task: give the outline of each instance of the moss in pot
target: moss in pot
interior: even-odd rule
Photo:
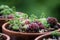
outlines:
[[[42,23],[41,21],[42,19],[41,20],[36,17],[35,15],[31,15],[29,18],[27,14],[22,15],[18,15],[14,14],[15,16],[14,15],[15,19],[14,20],[10,20],[9,23],[5,23],[2,27],[3,32],[11,36],[11,37],[15,36],[13,37],[19,38],[20,37],[24,39],[22,40],[30,40],[28,39],[33,40],[34,40],[35,36],[36,38],[37,36],[48,32],[52,30],[51,29],[49,30],[47,29],[51,28],[49,24],[48,23],[47,19],[45,17],[46,24],[47,22],[47,24],[46,25],[48,26],[46,27],[43,23],[45,23],[45,22]],[[55,28],[52,29],[55,30]],[[23,19],[22,20],[22,18],[23,18]],[[9,25],[8,26],[8,24],[9,24]]]

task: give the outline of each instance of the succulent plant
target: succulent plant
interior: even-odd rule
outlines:
[[[19,30],[21,32],[30,32],[34,33],[35,32],[39,32],[39,31],[46,28],[50,28],[50,24],[47,19],[48,18],[42,18],[38,19],[37,16],[36,16],[32,14],[30,17],[26,14],[19,15],[15,13],[17,12],[14,12],[14,17],[15,19],[10,21],[11,26],[12,24],[12,29],[15,30]],[[57,28],[57,25],[55,25],[55,28]],[[22,17],[23,20],[21,20]],[[44,31],[45,30],[43,30],[43,31]]]
[[[49,24],[54,24],[54,25],[58,23],[56,22],[58,22],[56,18],[50,17],[48,17],[47,20]]]
[[[11,8],[7,5],[1,5],[0,8],[0,14],[6,17],[10,14],[14,14],[15,8]]]
[[[39,21],[47,28],[49,28],[49,25],[46,18],[40,18]]]
[[[53,28],[56,27],[56,25],[58,21],[56,18],[52,17],[48,17],[47,20],[47,22],[51,25],[49,26]]]
[[[50,34],[53,36],[60,36],[60,32],[55,31]]]
[[[33,30],[34,29],[38,29],[39,27],[40,26],[36,23],[31,23],[29,26],[29,28]]]
[[[40,16],[40,18],[45,18],[47,16],[45,14],[47,13],[42,12]]]
[[[30,20],[28,19],[26,19],[24,23],[26,24],[30,24]]]
[[[29,16],[25,13],[23,14],[21,14],[20,17],[21,18],[27,19],[28,17]]]
[[[10,7],[7,5],[2,5],[1,4],[0,9],[8,9]]]
[[[35,21],[36,18],[37,20],[37,15],[36,17],[33,13],[29,18],[29,19],[31,22]]]
[[[29,24],[28,30],[29,28],[28,33],[29,31],[34,32],[38,32],[39,30],[39,25],[36,23],[33,23]]]
[[[30,25],[25,25],[21,27],[20,26],[19,31],[26,32],[29,26]]]
[[[36,23],[39,25],[39,29],[44,29],[45,27],[42,23],[38,22],[40,23]]]

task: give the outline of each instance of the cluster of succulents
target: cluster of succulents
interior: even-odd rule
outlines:
[[[43,28],[44,30],[45,31],[50,28],[55,28],[53,29],[58,28],[59,28],[58,24],[56,23],[58,23],[57,19],[52,17],[44,18],[37,18],[37,16],[33,15],[30,16],[30,18],[27,14],[23,14],[19,16],[15,16],[16,19],[15,20],[11,20],[10,23],[10,25],[13,25],[8,28],[12,27],[11,28],[11,29],[20,31],[21,32],[30,32],[34,33],[35,32],[40,32]],[[15,15],[16,15],[16,14],[15,13]]]
[[[10,8],[8,5],[0,5],[0,16],[2,16],[6,17],[11,14],[14,14],[15,8],[15,7]]]

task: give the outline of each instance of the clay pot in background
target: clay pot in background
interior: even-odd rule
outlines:
[[[8,35],[1,33],[0,33],[4,39],[5,40],[10,40],[10,37]]]
[[[9,20],[7,19],[0,19],[0,32],[2,32],[2,25]],[[7,20],[7,21],[6,22],[6,20]]]
[[[54,31],[47,33],[43,35],[39,36],[36,38],[34,39],[37,40],[43,40],[43,38],[48,38],[52,35],[50,34]],[[55,30],[59,32],[60,30],[59,28],[58,30]]]

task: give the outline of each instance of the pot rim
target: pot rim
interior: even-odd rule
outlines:
[[[37,40],[43,38],[43,37],[51,35],[52,32],[55,32],[53,31],[48,33],[47,33],[43,35],[36,37],[35,40]],[[59,28],[58,30],[55,30],[59,32],[60,30]]]
[[[0,34],[6,37],[7,39],[5,40],[10,40],[10,37],[8,35],[1,33]]]
[[[38,40],[42,38],[51,34],[51,32],[46,34],[36,37],[38,38],[35,38],[35,40]]]
[[[44,34],[49,33],[49,32],[37,33],[30,33],[18,32],[12,31],[5,28],[8,26],[5,26],[9,24],[9,22],[5,23],[2,25],[2,30],[4,30],[11,33],[17,34],[28,35],[40,35]]]

